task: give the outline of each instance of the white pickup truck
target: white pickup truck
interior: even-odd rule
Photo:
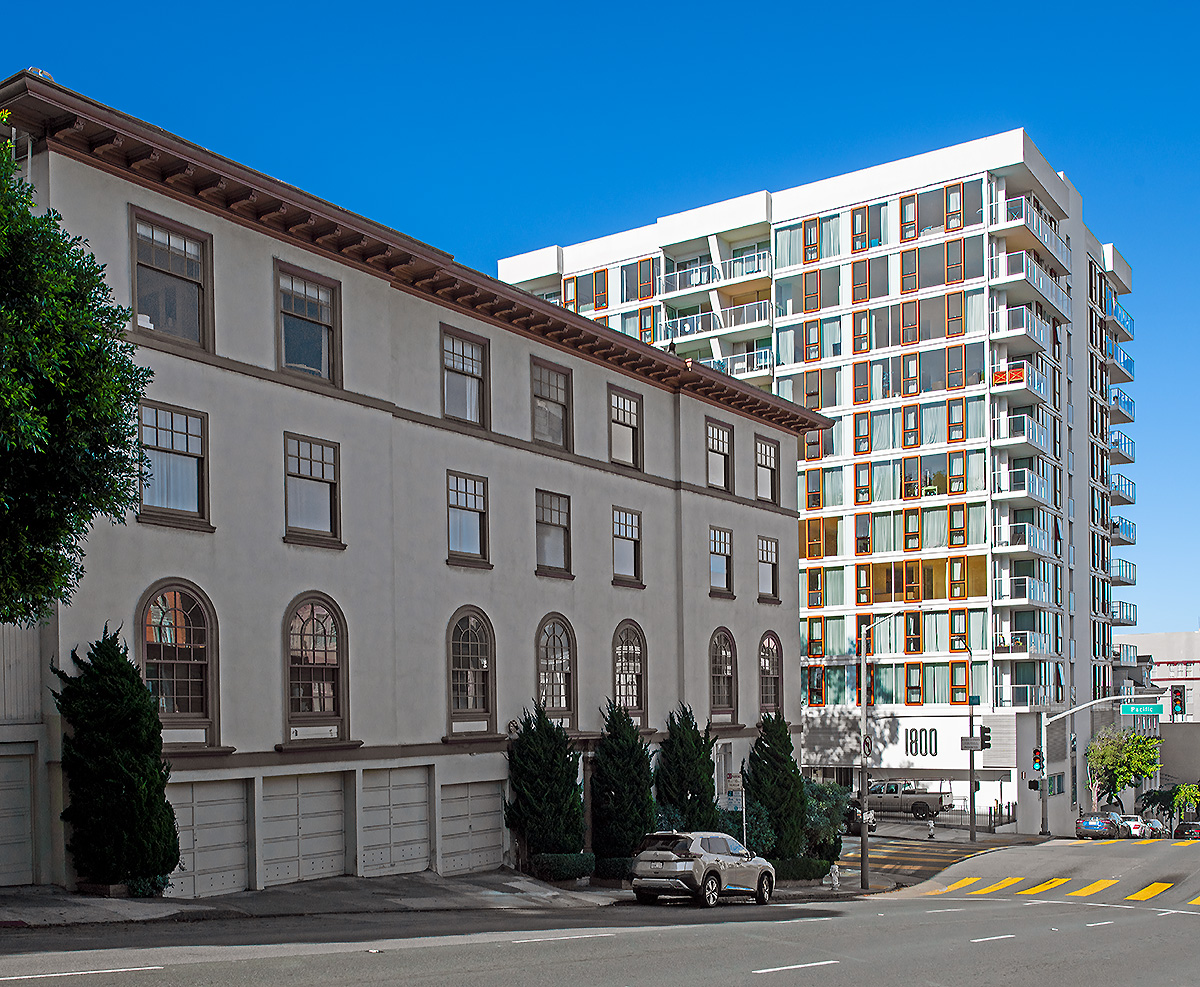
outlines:
[[[882,812],[894,812],[911,813],[918,819],[925,819],[953,806],[952,792],[947,791],[935,791],[919,788],[912,782],[904,781],[876,782],[869,787],[869,807]]]

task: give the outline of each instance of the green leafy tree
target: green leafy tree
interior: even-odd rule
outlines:
[[[668,716],[666,736],[660,744],[654,772],[655,788],[659,805],[666,815],[679,821],[675,824],[682,830],[714,830],[720,823],[715,801],[713,750],[716,741],[709,724],[701,735],[691,707],[681,702]]]
[[[655,806],[652,790],[652,774],[649,748],[626,710],[610,699],[604,712],[604,728],[595,750],[591,783],[592,809],[592,849],[599,858],[632,858],[640,841],[655,825]]]
[[[808,810],[807,818],[808,856],[831,862],[840,858],[842,846],[842,833],[847,815],[849,790],[836,784],[825,784],[805,781]]]
[[[532,712],[525,710],[516,736],[510,743],[507,755],[512,799],[506,802],[504,811],[505,823],[521,840],[528,855],[577,853],[582,850],[584,830],[582,788],[578,779],[580,756],[564,728],[547,717],[544,704],[538,703]]]
[[[1124,730],[1114,727],[1106,727],[1097,733],[1087,747],[1086,756],[1093,796],[1099,806],[1107,796],[1125,810],[1119,793],[1142,779],[1150,778],[1162,766],[1159,757],[1160,739],[1140,735],[1131,730]]]
[[[1185,810],[1190,809],[1194,811],[1200,803],[1200,786],[1188,783],[1174,786],[1173,795],[1173,809],[1175,814],[1181,818]]]
[[[83,544],[94,519],[102,515],[123,524],[126,511],[139,505],[143,464],[137,436],[137,408],[152,373],[134,364],[134,346],[123,339],[131,312],[114,304],[103,271],[83,241],[65,231],[58,213],[33,214],[32,187],[18,179],[9,141],[0,150],[0,622],[34,623],[48,616],[56,602],[68,603],[83,572]]]
[[[1142,811],[1166,815],[1173,824],[1176,813],[1175,798],[1179,785],[1150,790],[1142,794],[1141,799]]]
[[[763,715],[759,728],[759,735],[751,748],[748,765],[744,768],[744,784],[748,795],[765,807],[776,839],[769,852],[773,859],[788,859],[802,856],[807,842],[805,830],[808,812],[804,780],[794,756],[794,750],[788,724],[779,713]]]
[[[77,873],[84,879],[103,884],[164,879],[179,863],[179,844],[174,811],[165,793],[171,767],[162,760],[162,731],[155,700],[128,655],[128,650],[106,626],[102,638],[91,645],[84,659],[73,649],[72,658],[80,673],[75,677],[53,668],[63,687],[52,695],[70,730],[63,738],[62,766],[68,782],[69,802],[61,817],[73,827],[67,849],[71,852]]]

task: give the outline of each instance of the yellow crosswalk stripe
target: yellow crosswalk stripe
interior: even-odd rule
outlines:
[[[1173,843],[1172,846],[1189,846],[1194,844],[1200,841],[1194,840],[1184,840],[1182,841]]]
[[[1098,880],[1078,890],[1068,893],[1068,896],[1075,896],[1084,897],[1092,895],[1098,892],[1118,883],[1116,879],[1105,879],[1103,880]]]
[[[1200,904],[1200,897],[1196,898],[1191,901],[1187,903],[1190,905],[1196,905]]]
[[[1159,839],[1152,838],[1136,841],[1134,842],[1138,845],[1144,845],[1153,844],[1159,842]]]
[[[1126,897],[1126,900],[1144,901],[1149,899],[1174,886],[1173,883],[1165,883],[1157,882],[1149,885],[1140,891]]]
[[[1068,882],[1070,878],[1056,878],[1045,881],[1041,884],[1029,889],[1018,892],[1018,894],[1027,895],[1031,895],[1040,893],[1050,890]]]
[[[1096,845],[1106,845],[1123,842],[1119,839],[1114,839],[1112,840],[1096,841]]]
[[[926,895],[939,895],[966,887],[979,881],[980,877],[973,877],[960,880],[945,888],[936,890],[930,892],[926,892]]]
[[[981,895],[1004,889],[1022,881],[1024,877],[1015,877],[1011,878],[1007,878],[981,889],[969,892],[968,893],[974,895]]]

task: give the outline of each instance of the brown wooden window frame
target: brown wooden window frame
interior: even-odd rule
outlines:
[[[608,388],[608,407],[609,411],[608,438],[609,462],[639,471],[643,470],[644,440],[644,411],[642,395],[610,384]],[[614,425],[630,429],[632,433],[632,462],[616,458],[614,453],[613,432]],[[636,420],[632,423],[624,419],[631,417]]]
[[[820,567],[808,567],[805,571],[807,575],[805,581],[805,590],[807,605],[807,609],[822,609],[824,605],[824,570]],[[814,598],[817,602],[813,602]]]
[[[919,285],[918,249],[914,247],[901,252],[900,259],[900,291],[902,295],[918,291]]]
[[[803,264],[817,263],[821,259],[820,244],[820,217],[810,217],[802,221]]]
[[[916,396],[920,393],[919,354],[914,352],[901,353],[901,390],[902,396],[909,397]]]
[[[821,360],[822,337],[820,320],[806,320],[802,325],[802,332],[804,343],[804,362],[813,362]]]
[[[852,364],[852,404],[859,405],[869,403],[871,399],[870,382],[870,361],[860,361]],[[863,379],[860,381],[860,372]]]
[[[755,439],[755,493],[757,501],[780,505],[780,484],[779,480],[780,452],[780,443],[756,434]],[[769,489],[765,497],[763,493],[763,479],[764,471],[770,473],[767,481]]]
[[[637,300],[643,301],[654,297],[655,291],[653,268],[653,257],[640,259],[637,263],[638,289]]]
[[[213,234],[186,225],[170,218],[156,214],[131,204],[129,210],[131,288],[131,335],[142,341],[155,341],[166,340],[178,345],[211,353],[215,351],[215,326],[213,292]],[[140,325],[138,310],[138,266],[143,266],[166,275],[198,286],[198,328],[199,340],[193,341],[163,329],[152,328]],[[153,263],[142,264],[138,259],[138,235],[137,226],[139,222],[158,229],[169,235],[174,234],[196,242],[201,246],[200,277],[194,278],[184,273],[168,271]]]
[[[953,653],[969,653],[969,614],[967,608],[951,608],[949,612],[950,640],[950,646],[949,650]],[[955,630],[956,621],[960,622],[961,630]]]
[[[705,422],[706,444],[706,478],[708,487],[730,493],[734,491],[734,431],[731,425],[706,417]],[[720,482],[714,482],[714,467],[717,461],[714,457],[719,457],[723,477]]]
[[[208,423],[208,413],[156,401],[144,400],[138,406],[138,447],[141,454],[146,456],[146,450],[157,451],[167,455],[197,460],[197,511],[147,504],[145,498],[148,485],[139,488],[139,505],[136,516],[139,522],[177,527],[206,532],[215,531],[210,519]],[[152,429],[156,439],[165,426],[160,415],[170,415],[170,444],[146,444],[147,429]],[[199,424],[198,450],[191,449],[191,419],[197,419]],[[175,427],[175,420],[181,415],[184,419],[184,432],[180,434]],[[185,449],[178,449],[177,444],[179,434],[184,436]],[[146,411],[153,411],[154,422],[149,424],[146,420]]]
[[[283,374],[338,387],[342,386],[343,374],[341,311],[341,283],[333,278],[287,263],[275,258],[273,274],[275,290],[277,370]],[[287,345],[285,318],[290,313],[303,321],[320,326],[328,332],[328,374],[319,374],[288,366],[285,360]],[[284,288],[282,282],[285,277],[300,281],[329,292],[329,322],[284,311]]]
[[[284,466],[285,542],[320,547],[346,548],[341,541],[340,508],[341,504],[340,443],[292,432],[284,432]],[[325,483],[329,486],[331,530],[310,529],[291,523],[291,489],[293,479],[301,481],[306,480]],[[305,462],[309,463],[310,470],[315,471],[320,466],[322,475],[318,476],[313,472],[303,472]],[[322,448],[322,457],[319,461],[314,458],[315,447]],[[332,461],[325,458],[326,450],[332,454]],[[305,445],[309,449],[305,456]]]
[[[806,681],[807,693],[807,705],[814,708],[821,708],[825,706],[825,667],[821,664],[808,664],[807,669]]]
[[[490,378],[490,339],[442,323],[441,328],[441,375],[442,397],[441,405],[444,418],[475,428],[486,430],[490,428],[491,383]],[[452,373],[479,380],[479,420],[461,416],[450,412],[447,405],[447,375]],[[447,339],[480,348],[478,373],[465,364],[466,354],[462,353],[463,366],[447,366],[447,358],[460,356],[452,350],[446,351]]]
[[[851,279],[852,291],[851,298],[852,304],[870,300],[869,271],[869,262],[864,259],[851,261]]]
[[[854,456],[870,454],[872,450],[871,422],[869,412],[855,412],[852,419],[854,446]],[[860,431],[860,426],[865,426],[864,430]]]
[[[919,456],[906,456],[901,459],[900,481],[901,487],[901,500],[907,500],[921,499],[922,494],[922,482]],[[913,466],[913,478],[909,479],[909,466]]]
[[[823,471],[819,469],[807,469],[805,473],[805,510],[820,510],[823,506]],[[815,490],[813,482],[815,474]]]
[[[946,401],[947,415],[947,443],[953,443],[966,441],[965,398],[957,398]]]
[[[738,695],[738,683],[736,646],[732,632],[724,627],[718,627],[711,636],[708,650],[710,679],[710,710],[714,713],[729,714],[736,718]],[[717,650],[721,638],[728,643],[728,670],[716,668],[718,659],[725,659],[723,650],[719,656]],[[723,698],[727,687],[729,699],[728,705],[717,700]],[[718,677],[722,680],[718,686]],[[718,691],[723,694],[718,697]]]
[[[945,351],[946,363],[946,390],[952,390],[963,389],[966,385],[965,356],[965,344],[955,344],[947,347]],[[952,353],[956,359],[956,368],[952,370]]]
[[[807,642],[806,651],[808,657],[825,657],[825,638],[824,634],[825,626],[824,617],[808,617],[807,622]]]
[[[459,733],[495,733],[496,712],[495,633],[489,618],[479,607],[468,605],[460,608],[453,614],[447,626],[446,641],[450,732],[455,733],[455,723],[482,724],[479,729],[461,729]],[[464,705],[455,706],[458,695],[463,695]],[[458,627],[465,622],[466,630],[459,634]],[[477,626],[472,630],[472,619]]]
[[[818,312],[820,308],[820,271],[805,271],[802,275],[802,300],[804,313]]]
[[[855,545],[855,556],[872,555],[872,515],[868,513],[856,513],[854,517],[855,529],[854,533]],[[865,526],[865,535],[860,533],[860,527]]]
[[[284,715],[285,743],[323,742],[348,739],[349,709],[349,675],[346,619],[337,603],[327,594],[309,591],[296,596],[286,609],[283,624],[284,680],[285,692]],[[304,668],[304,664],[295,662],[295,637],[293,631],[302,607],[313,607],[312,619],[316,619],[315,607],[320,606],[334,623],[336,629],[334,650],[336,658],[335,674],[333,678],[333,710],[298,710],[293,708],[298,702],[302,707],[305,695],[293,695],[297,681],[293,676]],[[336,736],[316,738],[304,735],[306,728],[336,731]],[[303,638],[305,619],[301,619],[301,657],[304,652]],[[300,675],[299,681],[302,686],[305,678]],[[327,640],[323,633],[318,639]],[[315,702],[316,695],[308,697]],[[314,647],[318,637],[314,634]]]
[[[951,495],[966,493],[967,473],[967,451],[955,451],[948,453],[948,491]],[[953,468],[956,457],[960,457],[962,468],[961,473],[954,473]]]
[[[960,182],[944,186],[944,228],[946,232],[952,232],[963,228],[964,184]],[[951,196],[955,190],[958,194],[958,210],[951,210]],[[957,222],[952,224],[952,217],[957,217]]]
[[[919,404],[907,404],[901,406],[902,449],[918,448],[921,444],[921,413]],[[910,424],[910,415],[912,424]]]
[[[782,713],[784,699],[783,686],[783,649],[779,637],[772,631],[766,631],[760,639],[758,654],[759,660],[759,677],[760,713]]]

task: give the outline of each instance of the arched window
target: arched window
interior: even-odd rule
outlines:
[[[760,700],[760,712],[765,713],[782,712],[782,666],[781,647],[778,637],[772,632],[767,631],[761,639],[759,649]]]
[[[286,641],[288,696],[287,705],[288,739],[293,741],[343,739],[347,736],[346,656],[345,623],[334,601],[322,595],[305,593],[289,607],[285,630]]]
[[[635,723],[642,724],[646,708],[645,689],[645,638],[641,629],[633,620],[627,620],[618,625],[613,641],[614,691],[615,702],[629,712]]]
[[[736,707],[736,654],[732,634],[726,628],[718,628],[712,636],[710,644],[711,698],[711,709],[713,713],[723,713],[734,714]]]
[[[494,635],[489,621],[483,612],[473,607],[463,607],[452,616],[448,628],[450,723],[450,733],[495,732],[494,685]]]
[[[150,588],[139,603],[140,657],[145,680],[157,704],[163,727],[163,740],[166,745],[186,744],[216,746],[217,742],[216,628],[212,606],[199,589],[182,581],[163,581]]]
[[[568,720],[570,726],[574,726],[575,706],[575,642],[572,629],[566,618],[559,614],[549,614],[541,623],[537,637],[538,702],[545,705],[547,714],[553,718]]]

